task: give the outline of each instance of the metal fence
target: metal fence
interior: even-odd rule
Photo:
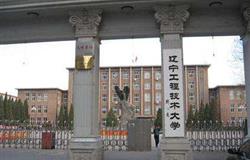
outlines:
[[[127,142],[128,134],[127,130],[123,129],[119,128],[121,127],[114,128],[116,127],[111,128],[107,127],[109,128],[103,128],[100,133],[102,139],[104,144],[104,150],[119,151],[126,151],[127,149]]]
[[[67,125],[63,126],[59,126],[58,123],[51,123],[49,127],[43,124],[38,125],[25,122],[21,123],[12,121],[0,121],[0,148],[19,148],[38,149],[42,148],[43,139],[42,138],[42,134],[45,132],[51,132],[55,133],[55,149],[69,149],[69,142],[73,134],[73,132]],[[190,142],[192,149],[196,151],[224,151],[230,148],[238,148],[242,143],[245,134],[243,130],[242,126],[235,126],[230,125],[221,127],[217,124],[213,127],[208,125],[205,127],[198,127],[188,128],[186,135]],[[104,128],[100,130],[100,135],[103,140],[104,146],[104,150],[121,151],[127,151],[127,138],[128,134],[127,130],[119,128],[111,127],[113,128]]]
[[[45,133],[52,133],[52,131],[55,135],[54,144],[55,149],[67,149],[73,132],[66,127],[66,125],[60,128],[57,124],[53,123],[51,123],[48,127],[48,122],[45,126],[45,124],[32,124],[25,122],[19,123],[21,122],[13,121],[1,121],[0,124],[0,148],[14,148],[41,149],[42,147],[42,134]]]
[[[197,151],[225,151],[230,148],[239,148],[243,141],[244,135],[243,131],[237,131],[232,130],[228,131],[187,131],[186,137],[190,140],[190,142],[192,150]]]

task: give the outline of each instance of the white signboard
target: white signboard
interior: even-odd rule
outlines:
[[[185,120],[184,116],[183,89],[183,61],[182,50],[180,49],[164,49],[163,52],[163,67],[164,89],[164,109],[165,131],[165,137],[184,137],[185,133],[184,132],[184,120]]]

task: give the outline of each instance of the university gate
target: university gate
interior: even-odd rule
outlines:
[[[164,92],[164,110],[163,115],[164,133],[164,137],[161,143],[160,153],[161,159],[190,159],[190,144],[185,136],[184,117],[183,90],[183,73],[182,36],[238,35],[242,35],[243,42],[246,84],[247,106],[249,111],[250,97],[250,72],[249,68],[250,58],[250,5],[248,0],[207,1],[187,0],[133,0],[129,1],[111,0],[81,0],[77,1],[73,0],[21,0],[17,1],[7,0],[0,3],[0,44],[45,41],[68,40],[76,39],[75,59],[76,69],[74,74],[73,101],[75,115],[74,124],[74,135],[71,141],[70,147],[72,155],[72,159],[102,159],[103,155],[102,141],[99,136],[98,121],[98,94],[99,52],[100,40],[104,39],[154,37],[160,37],[161,41]],[[250,112],[248,113],[248,121],[250,121]],[[250,122],[247,127],[250,129]],[[250,137],[249,133],[246,138]]]

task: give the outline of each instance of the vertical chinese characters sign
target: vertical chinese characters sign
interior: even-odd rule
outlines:
[[[182,50],[180,49],[164,49],[163,52],[163,64],[164,86],[164,105],[165,133],[165,137],[184,137],[184,116],[183,89],[183,65]]]
[[[80,38],[77,42],[76,48],[76,52],[75,67],[78,70],[85,70],[92,69],[94,66],[94,44],[90,41],[85,41],[81,39]]]

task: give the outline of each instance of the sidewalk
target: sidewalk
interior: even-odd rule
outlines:
[[[69,160],[69,151],[67,150],[50,150],[30,149],[17,149],[5,148],[1,148],[0,151],[0,160]],[[124,152],[106,151],[104,154],[104,160],[157,160],[157,150],[155,149],[150,152]],[[194,160],[225,160],[228,155],[227,153],[223,152],[194,152],[193,155]]]
[[[104,156],[104,160],[158,160],[157,157],[157,152],[158,151],[154,150],[150,152],[105,152]],[[227,156],[229,156],[230,155],[224,152],[219,152],[215,151],[217,152],[193,152],[193,160],[226,160]]]

